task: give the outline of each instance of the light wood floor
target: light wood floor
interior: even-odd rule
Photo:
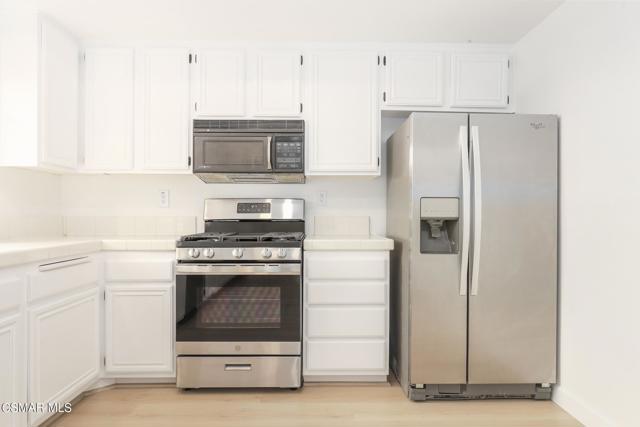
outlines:
[[[183,392],[171,387],[133,387],[108,389],[88,396],[74,406],[72,413],[64,415],[54,423],[55,427],[227,427],[323,427],[328,426],[361,427],[396,427],[576,427],[581,425],[552,402],[520,400],[506,401],[422,402],[410,402],[396,385],[307,385],[300,391],[197,391]]]

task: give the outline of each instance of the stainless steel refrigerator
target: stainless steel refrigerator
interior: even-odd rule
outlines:
[[[522,398],[548,399],[556,379],[557,281],[557,223],[558,127],[556,115],[534,115],[443,113],[413,113],[388,141],[387,231],[397,244],[392,256],[392,368],[408,396],[413,400],[517,397]]]

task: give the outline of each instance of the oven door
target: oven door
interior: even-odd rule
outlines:
[[[270,172],[272,168],[272,152],[271,145],[272,137],[268,135],[244,134],[221,134],[211,135],[195,134],[194,139],[194,173],[235,173],[258,172]]]
[[[300,354],[301,330],[301,264],[187,264],[177,266],[176,289],[176,347],[178,355],[219,354]]]

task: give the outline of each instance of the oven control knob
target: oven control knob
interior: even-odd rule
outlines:
[[[200,252],[199,249],[195,248],[191,248],[190,250],[189,248],[188,255],[192,258],[197,258],[200,256]]]
[[[277,256],[280,258],[285,258],[287,255],[287,249],[283,248],[280,248],[278,251]]]
[[[243,256],[243,252],[244,252],[242,248],[236,248],[232,250],[232,255],[237,258],[241,258]]]
[[[271,258],[272,254],[271,250],[267,248],[264,248],[261,253],[263,258]]]
[[[208,248],[204,250],[204,256],[206,256],[208,258],[213,258],[215,254],[214,249],[210,248]]]

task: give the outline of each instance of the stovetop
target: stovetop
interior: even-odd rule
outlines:
[[[206,233],[201,233],[184,236],[180,238],[180,242],[205,242],[209,243],[230,242],[298,242],[304,240],[304,233],[300,232],[279,232],[257,233],[216,232],[204,232]]]

